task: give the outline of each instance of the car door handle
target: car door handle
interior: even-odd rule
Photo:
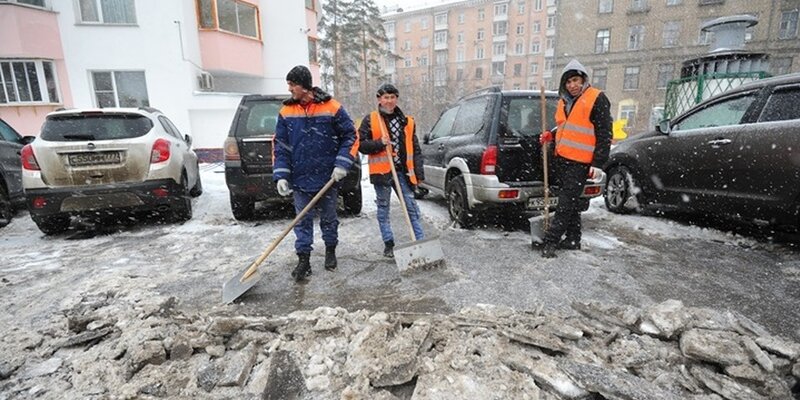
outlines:
[[[728,139],[716,139],[707,142],[708,145],[715,146],[727,145],[732,143],[732,140]]]

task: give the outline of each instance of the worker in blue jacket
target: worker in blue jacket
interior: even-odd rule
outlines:
[[[307,67],[298,65],[287,74],[286,78],[291,98],[285,101],[278,118],[273,145],[274,157],[273,177],[280,195],[287,196],[293,193],[294,206],[298,215],[331,178],[337,182],[345,177],[353,164],[357,150],[355,128],[352,120],[342,105],[318,87],[313,87],[311,73]],[[332,272],[337,266],[335,250],[338,243],[337,193],[338,182],[314,206],[320,217],[319,223],[326,249],[324,268]],[[296,237],[295,248],[299,262],[291,274],[296,281],[300,281],[311,275],[310,257],[313,241],[313,212],[308,212],[293,229]]]

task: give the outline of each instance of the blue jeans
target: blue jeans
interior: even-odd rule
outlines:
[[[393,241],[393,235],[391,227],[390,214],[390,205],[391,193],[394,187],[393,185],[374,185],[376,193],[377,217],[382,237],[384,242]],[[419,209],[413,195],[413,191],[410,184],[404,179],[400,179],[400,184],[408,211],[409,217],[416,237],[411,240],[420,240],[424,238],[424,235],[420,221],[420,214]]]
[[[322,233],[322,237],[326,247],[335,246],[338,244],[338,230],[337,206],[338,190],[337,186],[333,186],[327,192],[317,203],[298,223],[294,228],[294,232],[296,237],[295,245],[296,253],[309,253],[313,250],[312,246],[314,238],[313,227],[314,218],[318,213],[320,218],[319,225]],[[296,214],[299,214],[308,204],[316,194],[305,192],[295,189],[293,193],[294,205]]]

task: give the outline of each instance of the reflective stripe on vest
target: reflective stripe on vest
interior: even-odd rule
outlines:
[[[417,180],[414,170],[414,157],[413,142],[414,122],[413,118],[407,116],[407,124],[404,130],[404,143],[406,152],[406,167],[410,181],[413,185],[417,185]],[[369,171],[370,175],[383,175],[391,172],[391,167],[390,162],[393,162],[385,149],[383,151],[368,156]],[[380,127],[384,122],[377,111],[373,111],[370,115],[370,123],[373,140],[381,140],[382,136],[382,131]],[[387,135],[389,134],[387,126]]]
[[[565,113],[565,103],[563,99],[559,100],[556,115],[557,130],[555,153],[559,156],[578,162],[587,164],[592,163],[596,141],[595,130],[590,118],[591,112],[597,98],[601,91],[590,86],[581,94],[572,107],[568,117]]]

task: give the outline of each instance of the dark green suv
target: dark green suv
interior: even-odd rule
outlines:
[[[282,102],[290,97],[286,96],[257,95],[248,95],[243,97],[233,119],[229,133],[224,145],[225,176],[230,195],[230,203],[234,218],[238,220],[248,220],[254,218],[257,205],[267,208],[291,204],[291,197],[283,197],[279,195],[272,177],[273,167],[273,154],[272,149],[274,132]],[[361,163],[356,159],[351,170],[343,180],[339,192],[341,198],[339,210],[345,215],[358,215],[362,209],[361,174]]]

